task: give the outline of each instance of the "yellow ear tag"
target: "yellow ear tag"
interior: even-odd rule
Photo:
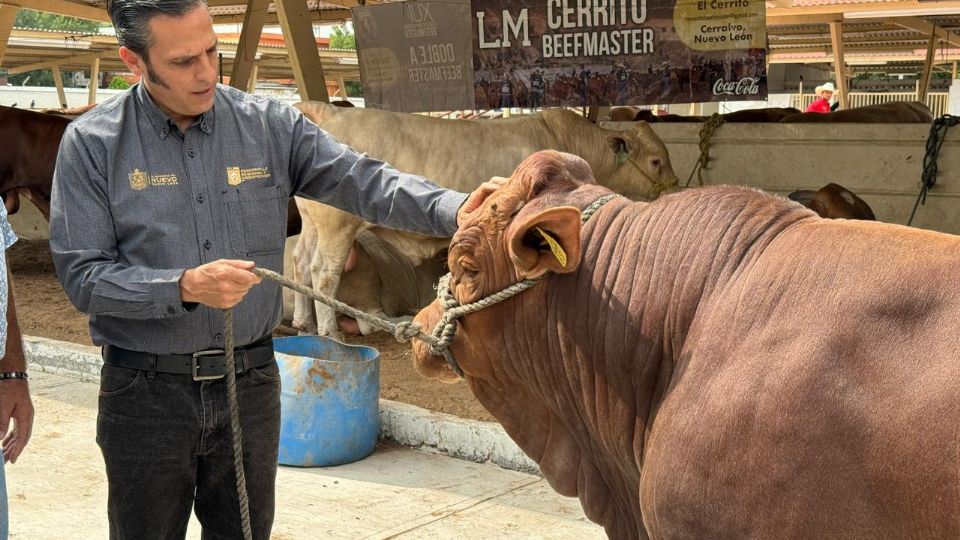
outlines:
[[[561,266],[565,268],[567,263],[567,255],[557,240],[553,238],[550,234],[535,226],[536,231],[546,240],[553,254],[561,265]]]

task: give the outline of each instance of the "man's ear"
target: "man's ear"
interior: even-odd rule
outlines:
[[[141,77],[143,73],[143,68],[141,56],[125,46],[121,46],[119,49],[119,56],[124,63],[133,74]]]
[[[548,209],[530,217],[512,228],[509,238],[509,254],[520,273],[525,279],[536,278],[548,272],[561,273],[573,272],[579,265],[581,253],[580,239],[581,225],[581,212],[578,208],[566,206]]]

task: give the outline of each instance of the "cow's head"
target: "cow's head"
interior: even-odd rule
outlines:
[[[677,185],[679,181],[673,169],[667,148],[648,123],[642,121],[637,123],[633,129],[621,132],[616,132],[607,137],[607,143],[614,165],[613,174],[608,174],[605,186],[633,200],[653,200],[663,192]]]
[[[451,241],[447,263],[451,274],[450,289],[460,305],[473,303],[523,280],[537,278],[548,272],[561,274],[576,271],[580,261],[580,209],[563,203],[565,198],[584,183],[594,184],[590,166],[579,157],[554,151],[540,151],[519,165],[507,183],[491,195],[480,208],[468,215]],[[524,303],[539,291],[535,289],[523,293],[511,301],[494,305],[460,320],[461,327],[451,349],[467,374],[484,378],[490,371],[483,348],[487,333],[500,331],[491,326],[502,320],[505,312],[515,309],[515,302]],[[430,355],[425,345],[415,342],[416,366],[421,375],[455,383],[457,377],[442,357]],[[417,315],[417,320],[427,329],[432,329],[443,314],[438,300]],[[479,336],[479,341],[471,342],[471,335]],[[601,187],[591,185],[594,190],[605,192]]]

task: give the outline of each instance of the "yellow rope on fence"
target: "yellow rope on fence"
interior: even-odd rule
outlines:
[[[718,113],[714,113],[711,117],[704,122],[699,134],[699,143],[700,155],[684,187],[689,187],[694,174],[696,173],[699,185],[703,187],[702,171],[706,166],[710,159],[709,152],[712,135],[717,128],[724,123],[724,118]]]

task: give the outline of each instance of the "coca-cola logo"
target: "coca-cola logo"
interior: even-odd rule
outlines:
[[[758,95],[760,90],[759,86],[760,78],[756,77],[744,77],[734,81],[727,81],[722,78],[716,80],[713,86],[713,95]]]

